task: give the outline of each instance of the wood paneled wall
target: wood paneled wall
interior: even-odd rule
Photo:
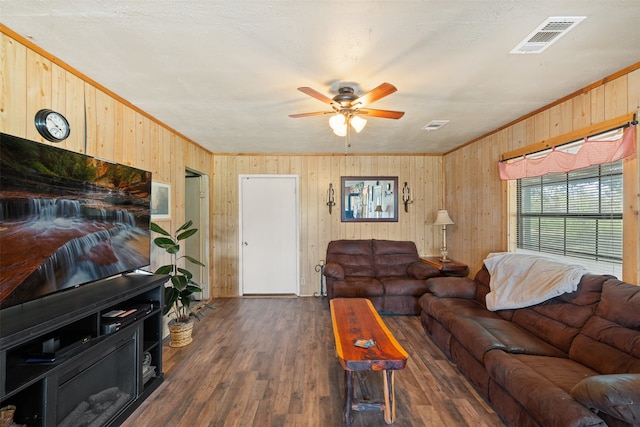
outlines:
[[[169,231],[184,223],[185,167],[213,177],[213,154],[178,133],[62,62],[0,25],[1,92],[0,97],[0,131],[9,134],[48,144],[37,132],[33,123],[34,113],[43,108],[49,108],[60,112],[70,121],[71,133],[69,139],[55,146],[151,171],[154,181],[171,184],[171,219],[157,222]],[[152,250],[152,268],[165,261],[165,253]],[[213,231],[210,230],[209,241],[213,241]]]
[[[438,209],[442,208],[442,156],[412,155],[405,156],[285,155],[274,156],[254,155],[224,155],[216,154],[214,161],[215,174],[213,187],[214,201],[213,215],[214,233],[214,292],[216,296],[237,295],[239,287],[238,276],[239,236],[238,222],[239,174],[294,174],[300,176],[301,248],[301,278],[305,278],[305,284],[300,286],[301,295],[311,295],[319,290],[320,276],[314,267],[325,258],[327,245],[332,239],[371,239],[414,240],[420,254],[425,255],[437,254],[441,243],[441,230],[432,224]],[[342,176],[397,176],[400,188],[406,180],[410,188],[415,203],[409,205],[409,212],[405,212],[402,204],[398,208],[399,222],[367,223],[342,223],[340,212],[340,180]],[[330,215],[326,205],[329,182],[333,184],[337,204]]]
[[[488,253],[509,250],[508,184],[499,180],[497,164],[501,154],[626,114],[637,112],[640,108],[640,65],[635,65],[593,84],[550,105],[444,156],[446,205],[457,220],[447,238],[454,257],[469,263],[472,272],[477,271]],[[640,284],[639,262],[640,258],[640,247],[638,241],[640,226],[639,219],[640,177],[636,155],[624,160],[624,221],[623,280]]]

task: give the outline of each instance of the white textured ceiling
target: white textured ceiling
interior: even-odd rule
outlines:
[[[334,135],[327,124],[328,116],[292,119],[289,114],[324,110],[329,106],[296,90],[300,86],[309,86],[331,97],[330,85],[338,81],[357,82],[365,93],[385,81],[394,84],[399,90],[369,107],[407,112],[400,120],[371,118],[362,133],[351,135],[349,153],[443,153],[640,60],[640,0],[389,0],[385,1],[275,0],[0,0],[0,22],[212,152],[240,153],[343,153],[345,139]],[[549,16],[587,16],[586,20],[541,54],[511,55],[510,50]],[[451,122],[437,132],[420,130],[429,121],[446,119]]]

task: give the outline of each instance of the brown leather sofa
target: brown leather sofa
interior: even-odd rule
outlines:
[[[421,297],[421,322],[427,333],[478,389],[507,424],[513,426],[619,426],[640,425],[640,286],[622,282],[612,276],[600,275],[583,275],[576,291],[558,296],[543,303],[530,307],[492,312],[485,308],[485,296],[489,291],[490,273],[483,267],[473,279],[445,277],[428,280],[429,292]]]
[[[426,279],[442,275],[439,270],[421,262],[414,242],[408,241],[372,240],[338,240],[330,242],[327,249],[326,264],[322,272],[325,276],[328,299],[343,297],[369,298],[378,312],[398,314],[420,314],[419,298],[428,290]]]

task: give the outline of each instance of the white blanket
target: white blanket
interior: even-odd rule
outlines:
[[[520,308],[537,304],[564,293],[569,293],[576,290],[582,276],[588,272],[583,266],[566,264],[547,257],[523,254],[507,253],[492,253],[483,261],[491,276],[489,293],[486,297],[486,304],[488,309],[493,311],[498,310]]]

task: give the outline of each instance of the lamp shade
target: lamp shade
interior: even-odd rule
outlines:
[[[342,128],[346,123],[346,119],[344,115],[339,113],[337,113],[330,118],[329,121],[330,126],[334,131]]]
[[[448,210],[439,210],[437,214],[437,217],[433,225],[447,225],[454,224],[453,220],[450,217],[447,211]]]
[[[347,132],[347,126],[348,125],[344,124],[342,126],[334,128],[333,129],[334,134],[341,137],[346,136]]]
[[[366,120],[358,116],[353,115],[350,119],[350,123],[353,128],[359,133],[365,126],[367,122]]]

